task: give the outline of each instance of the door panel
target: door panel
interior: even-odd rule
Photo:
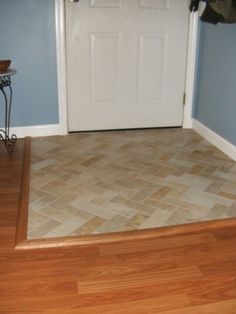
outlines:
[[[144,104],[152,104],[155,106],[156,103],[160,101],[161,97],[164,66],[166,57],[165,52],[166,48],[166,44],[165,35],[161,36],[146,34],[139,34],[139,48],[138,52],[139,56],[138,65],[138,102]]]
[[[91,0],[91,7],[96,8],[119,8],[121,4],[121,0]]]
[[[67,2],[66,10],[67,44],[68,109],[69,131],[132,128],[171,126],[180,126],[182,122],[182,100],[184,89],[188,25],[188,0],[82,0],[77,3]]]
[[[91,105],[100,105],[109,103],[111,104],[117,101],[117,97],[116,93],[117,89],[117,79],[118,75],[117,71],[118,67],[118,61],[120,38],[120,33],[93,33],[89,36],[91,36],[90,50],[91,60]]]
[[[169,1],[167,0],[140,0],[140,6],[141,8],[150,9],[167,9],[169,6]]]

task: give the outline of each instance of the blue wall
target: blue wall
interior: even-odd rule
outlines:
[[[216,26],[209,24],[202,25],[200,50],[201,49],[199,64],[198,81],[198,91],[196,101],[196,106],[194,114],[195,118],[209,128],[227,140],[236,145],[236,24],[228,25],[220,24]]]
[[[54,0],[0,0],[0,59],[10,59],[14,62],[14,66],[18,72],[12,79],[12,85],[14,92],[13,99],[12,122],[12,126],[25,126],[32,125],[53,124],[58,123],[57,75],[56,70],[56,55],[55,32],[55,16]],[[3,111],[1,107],[0,112],[1,126],[3,119]],[[0,97],[0,107],[2,101]]]

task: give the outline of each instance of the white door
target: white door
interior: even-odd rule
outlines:
[[[190,0],[81,0],[76,3],[67,0],[66,5],[68,92],[68,107],[69,131],[133,128],[172,126],[178,126],[182,125],[183,103],[183,97],[185,81],[185,73],[189,16],[188,5]]]

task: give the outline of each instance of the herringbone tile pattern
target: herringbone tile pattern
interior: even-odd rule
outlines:
[[[236,217],[236,164],[216,148],[203,139],[192,130],[172,129],[157,130],[98,132],[33,139],[29,215],[28,238],[41,238],[58,236],[91,234],[149,228],[231,217]]]

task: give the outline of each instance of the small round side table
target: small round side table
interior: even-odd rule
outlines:
[[[13,152],[14,146],[15,141],[16,142],[17,138],[15,134],[10,135],[10,123],[11,115],[12,97],[11,76],[17,73],[16,70],[10,69],[4,72],[0,72],[0,90],[2,93],[5,105],[5,125],[4,129],[0,129],[0,141],[3,141],[8,152]],[[9,91],[9,93],[7,93],[7,88]]]

